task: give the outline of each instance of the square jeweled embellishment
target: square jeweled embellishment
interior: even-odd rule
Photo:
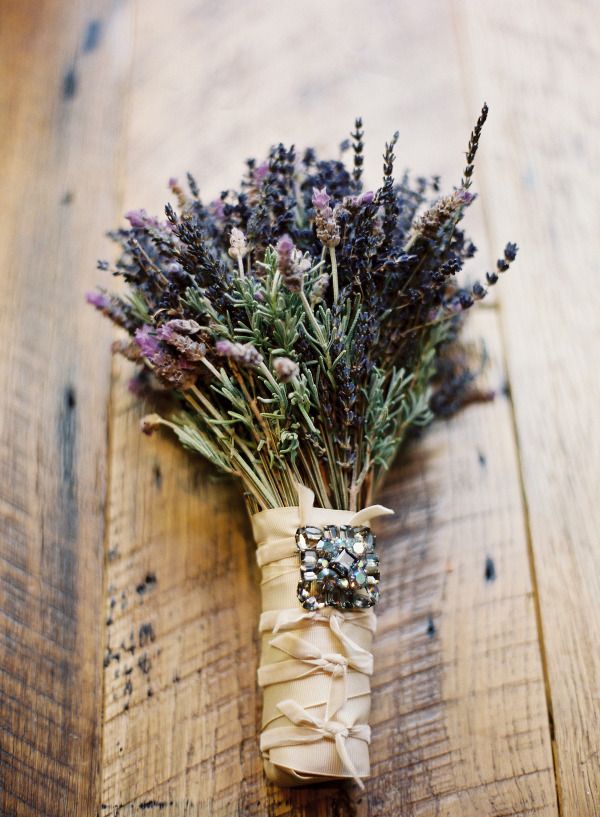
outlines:
[[[304,608],[313,611],[328,605],[342,610],[353,609],[364,609],[375,605],[379,596],[379,561],[375,548],[376,539],[368,526],[353,527],[348,525],[328,525],[321,528],[309,526],[299,528],[296,533],[296,544],[300,554],[300,579],[297,590],[298,598]]]

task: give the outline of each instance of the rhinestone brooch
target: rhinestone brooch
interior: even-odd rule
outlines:
[[[341,610],[370,608],[375,605],[379,597],[379,559],[375,550],[375,537],[368,526],[357,527],[328,525],[322,528],[309,526],[299,528],[296,533],[296,544],[300,554],[300,579],[297,590],[298,599],[305,609],[313,611],[329,605]]]

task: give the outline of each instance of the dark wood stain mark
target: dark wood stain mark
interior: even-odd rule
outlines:
[[[136,587],[136,592],[141,596],[145,594],[147,590],[151,589],[155,585],[157,581],[156,574],[153,572],[148,572],[143,582],[140,582]]]
[[[55,512],[53,521],[42,529],[43,545],[43,569],[46,575],[54,577],[62,589],[60,604],[61,612],[71,620],[75,620],[77,612],[77,554],[79,519],[77,488],[77,402],[75,387],[68,383],[60,395],[56,422],[57,456],[59,479],[54,497]],[[60,636],[65,644],[74,645],[75,631],[71,628],[65,627],[60,630]]]
[[[103,665],[106,669],[112,661],[120,661],[120,652],[113,652],[111,648],[108,647],[103,661]]]
[[[140,626],[138,634],[139,646],[143,647],[155,641],[155,633],[152,624],[148,623],[145,623]]]
[[[488,582],[493,582],[497,577],[495,565],[494,561],[489,555],[486,559],[485,568],[485,580]]]
[[[146,653],[142,653],[144,654],[139,658],[138,662],[138,666],[142,673],[147,675],[150,670],[152,665],[151,661]]]
[[[88,24],[85,32],[83,44],[83,53],[89,53],[96,49],[100,43],[102,32],[102,22],[98,19],[93,19]]]
[[[428,617],[427,634],[432,639],[435,635],[437,630],[436,629],[435,623],[432,616],[431,615]]]
[[[78,84],[78,78],[74,65],[64,74],[62,88],[63,99],[68,100],[72,99],[76,96]]]
[[[157,489],[160,490],[162,486],[162,474],[161,469],[159,464],[155,464],[153,468],[153,472],[154,482]]]
[[[66,206],[71,204],[73,202],[74,198],[74,193],[71,191],[66,191],[63,195],[61,199],[61,204]]]
[[[478,459],[479,463],[482,468],[485,468],[487,464],[487,460],[485,455],[482,451],[478,450]]]

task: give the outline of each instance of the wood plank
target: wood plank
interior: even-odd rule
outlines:
[[[2,101],[0,168],[2,179],[0,338],[1,449],[0,492],[0,814],[76,817],[95,813],[99,796],[101,681],[103,526],[110,333],[84,305],[84,292],[96,280],[95,263],[101,232],[115,213],[123,93],[127,78],[127,35],[129,12],[104,1],[73,3],[3,2],[0,14],[1,93]]]
[[[600,439],[597,410],[600,397],[598,323],[600,308],[597,281],[600,240],[598,229],[599,197],[596,171],[600,163],[600,107],[596,80],[600,51],[600,23],[595,3],[497,4],[488,1],[471,5],[467,14],[462,3],[455,3],[456,21],[463,39],[465,81],[473,98],[485,93],[493,109],[488,136],[495,148],[482,154],[485,199],[491,236],[497,246],[509,229],[522,246],[521,264],[510,287],[503,288],[502,311],[528,511],[532,553],[535,565],[552,717],[561,811],[565,817],[600,815],[600,758],[597,747],[600,730],[600,614],[600,551],[597,546],[599,525]]]
[[[390,478],[382,499],[402,512],[381,531],[385,540],[386,584],[376,649],[372,750],[373,774],[364,796],[351,787],[331,786],[290,791],[265,785],[257,747],[260,699],[255,687],[258,588],[248,524],[238,492],[163,437],[140,438],[137,425],[143,411],[125,390],[129,369],[120,366],[114,401],[108,573],[105,726],[102,797],[105,815],[195,815],[402,815],[469,817],[557,814],[551,748],[510,406],[501,389],[504,378],[496,310],[484,309],[471,328],[475,336],[485,335],[493,363],[488,377],[501,394],[495,403],[471,407],[451,423],[435,427]],[[476,107],[466,112],[449,7],[416,4],[365,10],[358,2],[304,3],[301,18],[275,2],[238,3],[234,19],[224,6],[181,2],[177,15],[157,0],[148,0],[139,8],[125,199],[128,206],[159,210],[164,201],[163,178],[192,169],[206,192],[235,183],[244,158],[283,138],[330,149],[344,136],[357,112],[365,116],[368,138],[367,176],[378,179],[381,143],[401,126],[400,165],[447,173],[448,184],[461,173],[461,155]],[[216,577],[205,586],[211,568]]]

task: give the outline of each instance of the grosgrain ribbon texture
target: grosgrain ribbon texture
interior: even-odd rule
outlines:
[[[314,493],[304,486],[297,485],[299,506],[265,510],[252,516],[253,533],[257,546],[257,561],[262,570],[261,657],[257,680],[263,691],[263,713],[260,745],[267,777],[279,786],[295,786],[322,782],[328,779],[353,779],[362,787],[362,780],[369,775],[370,729],[368,725],[371,699],[370,677],[373,671],[372,640],[377,625],[373,609],[341,611],[328,606],[312,613],[303,609],[297,597],[299,562],[295,541],[296,530],[302,526],[361,525],[394,512],[378,504],[356,512],[314,508]]]

